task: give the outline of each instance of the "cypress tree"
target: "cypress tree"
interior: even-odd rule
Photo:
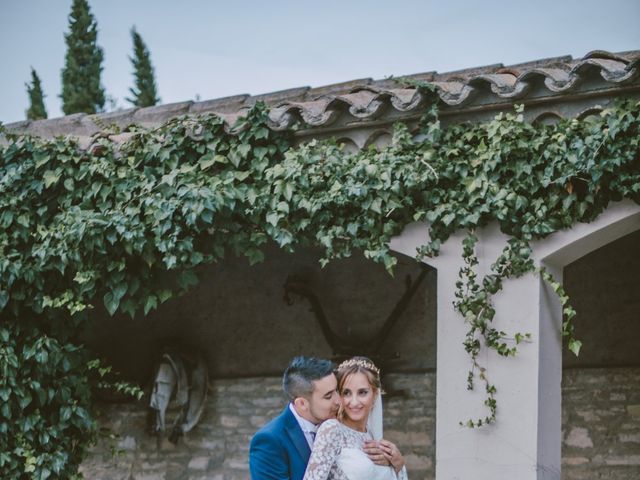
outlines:
[[[89,8],[87,0],[73,0],[72,8],[69,17],[69,33],[65,34],[67,49],[65,60],[65,65],[62,71],[62,110],[66,115],[79,112],[90,113],[96,113],[103,110],[105,102],[105,92],[100,80],[102,69],[103,51],[97,44],[97,24]]]
[[[43,100],[44,96],[41,85],[41,81],[33,67],[31,67],[31,83],[25,83],[30,103],[29,109],[26,112],[26,116],[28,120],[47,119],[47,114]]]
[[[154,70],[151,63],[149,50],[134,26],[131,30],[131,34],[134,48],[134,57],[129,57],[134,67],[135,86],[129,89],[133,97],[125,99],[135,106],[141,107],[152,106],[158,103],[160,100],[157,96],[157,90],[154,75]]]

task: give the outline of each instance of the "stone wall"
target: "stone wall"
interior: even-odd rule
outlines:
[[[282,411],[286,403],[281,392],[280,378],[261,378],[216,380],[212,382],[206,410],[198,426],[174,445],[166,439],[160,441],[146,431],[146,410],[144,404],[120,404],[102,405],[99,423],[114,437],[104,436],[83,465],[82,471],[88,480],[248,480],[248,451],[250,439],[257,429]],[[408,467],[414,480],[434,478],[435,438],[435,374],[394,374],[383,378],[387,394],[385,398],[385,436],[397,444],[406,457]]]
[[[606,480],[637,480],[640,476],[640,368],[595,369],[570,369],[563,372],[563,480],[601,479]]]
[[[248,445],[253,433],[269,419],[280,412],[285,403],[281,394],[279,377],[216,380],[212,382],[206,411],[199,425],[175,446],[165,439],[161,441],[146,432],[146,410],[143,404],[119,404],[103,405],[100,422],[114,437],[104,437],[83,465],[85,478],[92,480],[248,480]],[[563,479],[637,480],[640,475],[640,367],[607,369],[565,369],[563,383]],[[406,456],[411,480],[433,479],[435,472],[435,373],[418,374],[393,374],[385,377],[385,436],[396,443]]]

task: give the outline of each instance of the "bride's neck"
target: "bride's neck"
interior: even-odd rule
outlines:
[[[366,420],[356,422],[345,416],[346,417],[342,418],[342,423],[354,430],[361,432],[366,432]]]

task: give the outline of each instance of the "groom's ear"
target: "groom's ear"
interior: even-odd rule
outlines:
[[[295,407],[299,410],[302,411],[308,411],[308,407],[309,403],[307,399],[303,397],[296,397],[293,402]]]

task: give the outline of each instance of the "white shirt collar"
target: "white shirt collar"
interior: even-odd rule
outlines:
[[[292,403],[290,403],[289,406],[290,409],[296,419],[302,430],[305,434],[311,432],[316,432],[318,426],[314,424],[308,420],[300,416],[296,410]]]

